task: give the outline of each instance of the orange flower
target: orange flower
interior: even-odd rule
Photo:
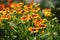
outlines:
[[[32,12],[37,12],[41,9],[38,7],[34,8],[33,7]]]
[[[39,24],[38,27],[41,28],[46,28],[46,24]]]
[[[4,9],[5,5],[4,7],[4,4],[0,4],[0,10]]]
[[[41,23],[45,21],[42,19],[36,19],[32,21],[35,23]]]
[[[31,33],[35,33],[38,32],[39,28],[37,28],[29,27],[28,29]]]
[[[31,4],[26,4],[28,5],[24,5],[24,9],[28,10],[29,12],[33,7],[33,5]]]
[[[19,9],[15,11],[17,12],[15,13],[21,14],[21,9]]]
[[[34,14],[34,12],[31,16],[31,18],[39,18],[39,15],[38,14]]]
[[[43,9],[45,11],[49,11],[50,13],[51,9],[47,8]]]
[[[44,23],[46,21],[42,19],[36,19],[34,20],[33,21],[35,26],[39,26],[37,25]]]
[[[5,8],[5,9],[8,13],[10,10],[10,8]]]
[[[23,6],[23,4],[25,3],[21,2],[17,4],[17,8],[18,8],[22,6]]]
[[[16,10],[11,9],[9,12],[9,14],[14,14],[15,11],[16,13]]]
[[[3,15],[2,14],[1,19],[11,19],[11,16],[9,15]]]
[[[22,15],[21,20],[30,20],[31,19],[30,16],[23,16]]]
[[[11,8],[16,9],[17,8],[17,4],[16,3],[12,3],[10,6]]]
[[[21,10],[20,13],[21,14],[26,14],[30,11],[25,10]]]
[[[5,8],[1,10],[0,9],[0,13],[5,14],[6,14],[6,12]]]
[[[3,16],[4,15],[8,13],[7,12],[4,8],[2,11]]]

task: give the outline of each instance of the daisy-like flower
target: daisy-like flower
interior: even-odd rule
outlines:
[[[23,6],[24,4],[25,3],[21,2],[17,4],[17,8],[19,8]]]
[[[45,28],[46,28],[46,24],[39,24],[38,26],[40,29]]]
[[[44,12],[44,16],[51,16],[51,12]]]
[[[20,13],[21,14],[26,14],[30,11],[28,11],[24,9],[25,10],[21,10]]]
[[[22,9],[21,11],[21,9],[17,9],[16,12],[16,13],[21,14]]]
[[[38,14],[34,13],[31,15],[31,18],[40,18],[40,16]]]
[[[47,8],[43,9],[45,11],[49,11],[50,13],[51,9]]]
[[[22,15],[21,20],[30,20],[31,19],[30,16],[23,16]]]
[[[9,11],[9,14],[15,14],[13,13],[17,11],[13,9],[12,9]]]
[[[35,23],[41,23],[46,21],[43,19],[36,19],[32,21]]]
[[[12,3],[10,6],[11,8],[16,9],[17,8],[17,4],[16,3]]]
[[[26,4],[28,5],[24,5],[24,9],[28,10],[29,12],[33,7],[33,5],[31,4]]]
[[[45,17],[46,16],[51,16],[51,9],[46,9],[48,8],[42,10]]]
[[[33,7],[32,12],[37,12],[41,9],[38,7],[34,8]]]
[[[11,16],[9,15],[2,15],[1,17],[2,21],[4,19],[11,19]]]
[[[8,13],[7,12],[4,8],[2,11],[3,16],[4,15]]]
[[[37,28],[31,27],[29,27],[28,30],[29,31],[32,33],[37,33],[39,29],[40,28],[35,27]]]
[[[5,9],[8,13],[10,10],[10,8],[5,8]]]
[[[40,24],[44,23],[46,21],[42,19],[36,19],[34,20],[33,21],[34,25],[37,26]]]

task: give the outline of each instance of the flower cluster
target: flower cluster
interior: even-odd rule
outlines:
[[[39,32],[40,29],[42,29],[42,30],[46,28],[47,26],[47,19],[43,18],[43,16],[49,17],[48,16],[50,17],[51,15],[51,9],[46,9],[48,8],[44,9],[40,10],[42,9],[38,7],[40,5],[35,6],[37,5],[32,3],[24,5],[24,3],[22,2],[18,3],[12,3],[10,6],[10,8],[5,8],[1,10],[0,11],[0,15],[1,13],[0,18],[1,22],[3,20],[9,20],[10,22],[14,22],[15,21],[16,22],[15,19],[19,19],[16,21],[18,21],[17,24],[18,23],[17,26],[19,23],[18,22],[22,23],[20,22],[23,22],[25,26],[27,20],[28,23],[30,20],[31,23],[28,27],[28,31],[32,32],[33,33]],[[44,14],[42,16],[40,14]],[[42,13],[40,13],[40,12],[41,12]]]

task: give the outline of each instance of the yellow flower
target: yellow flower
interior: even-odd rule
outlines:
[[[2,14],[1,19],[11,19],[11,16],[9,15],[3,15]]]
[[[9,11],[9,14],[15,14],[13,13],[17,11],[13,9],[12,9]]]
[[[23,16],[22,15],[21,20],[30,20],[31,19],[30,16]]]
[[[31,18],[39,18],[39,15],[34,13],[31,15]]]
[[[23,10],[19,9],[15,11],[17,12],[15,13],[21,14],[21,11]]]
[[[28,10],[29,12],[33,7],[33,5],[31,4],[26,4],[28,5],[24,5],[24,9]]]
[[[38,32],[39,28],[35,27],[37,28],[31,27],[29,27],[28,30],[29,31],[32,33],[34,33]]]
[[[40,29],[45,28],[46,28],[46,24],[39,24],[38,26]]]
[[[43,19],[36,19],[32,21],[35,23],[41,23],[46,21]]]
[[[51,16],[51,12],[44,12],[44,16]]]
[[[29,12],[25,10],[23,10],[22,9],[21,14],[25,14]]]
[[[17,4],[17,8],[18,8],[22,6],[23,6],[23,4],[25,3],[21,2]]]
[[[46,16],[51,16],[51,9],[46,9],[48,8],[42,10],[45,17]]]
[[[41,28],[45,28],[46,26],[47,25],[43,23],[45,23],[45,20],[43,19],[36,19],[34,20],[33,21],[34,25],[40,28],[41,30]]]
[[[49,11],[50,13],[51,9],[47,8],[43,9],[45,11]]]
[[[8,13],[10,10],[10,8],[5,8],[5,9]]]
[[[34,8],[33,7],[32,12],[37,12],[41,9],[38,7]]]
[[[18,13],[22,14],[26,14],[30,11],[24,10],[20,10],[20,12]]]
[[[1,9],[0,13],[4,12],[2,11]]]
[[[17,4],[15,3],[13,3],[9,6],[12,8],[16,9],[17,8]]]
[[[33,21],[34,25],[37,26],[40,24],[44,23],[46,21],[42,19],[36,19],[34,20]]]
[[[4,8],[4,10],[2,10],[2,14],[4,15],[8,13],[7,12]]]

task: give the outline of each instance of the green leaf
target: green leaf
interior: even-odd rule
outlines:
[[[41,16],[43,16],[43,15],[42,11],[40,11],[37,13]]]
[[[55,8],[53,3],[50,1],[48,2],[51,7],[54,8]]]
[[[15,25],[13,22],[8,22],[10,26],[16,27],[16,23]]]

